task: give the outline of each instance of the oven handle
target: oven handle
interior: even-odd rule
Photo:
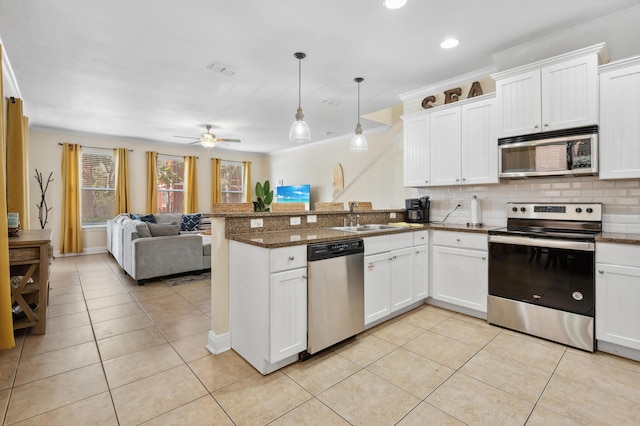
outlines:
[[[489,243],[497,243],[517,245],[549,248],[553,248],[582,251],[595,251],[595,243],[574,241],[556,240],[537,238],[533,238],[517,236],[505,236],[491,235],[487,238]]]

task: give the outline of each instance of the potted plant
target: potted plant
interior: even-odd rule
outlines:
[[[270,185],[269,180],[265,180],[264,185],[257,181],[255,188],[255,193],[258,201],[253,201],[254,208],[254,212],[269,212],[270,210],[269,206],[273,199],[273,190],[270,190]]]

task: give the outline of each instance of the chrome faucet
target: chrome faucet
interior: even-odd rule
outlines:
[[[353,201],[348,203],[349,205],[349,226],[353,226],[353,215],[354,207],[358,207],[358,203],[355,201]]]

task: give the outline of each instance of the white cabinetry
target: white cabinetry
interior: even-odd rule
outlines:
[[[640,178],[640,121],[640,56],[629,59],[601,67],[600,74],[600,126],[599,130],[600,156],[600,170],[599,177],[603,179]]]
[[[640,246],[603,243],[596,243],[596,338],[598,342],[598,348],[610,352],[607,348],[602,348],[601,341],[640,351],[640,311],[638,307],[640,302]]]
[[[598,53],[604,48],[601,44],[518,68],[492,75],[496,82],[498,129],[498,138],[562,129],[598,124]]]
[[[404,133],[403,131],[404,145],[404,185],[409,187],[426,186],[429,184],[430,175],[429,170],[429,157],[430,153],[429,146],[429,114],[425,112],[403,118]]]
[[[417,231],[398,234],[386,235],[364,238],[365,252],[364,278],[365,284],[365,325],[389,317],[392,313],[421,300],[427,297],[427,276],[428,250],[427,252],[428,231]],[[414,248],[414,241],[420,244]]]
[[[267,374],[297,360],[297,354],[307,348],[307,293],[306,270],[306,245],[268,249],[232,241],[229,241],[229,271],[231,334],[232,348],[263,374]],[[246,264],[250,258],[250,265]]]
[[[434,231],[432,235],[432,294],[433,299],[486,314],[486,307],[488,292],[487,236],[483,234],[468,233],[462,232]]]
[[[494,95],[492,94],[440,107],[405,118],[405,149],[404,153],[405,177],[405,186],[436,186],[466,184],[498,183],[497,143],[495,138]]]

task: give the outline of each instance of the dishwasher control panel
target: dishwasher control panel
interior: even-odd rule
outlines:
[[[319,260],[331,257],[346,255],[365,251],[364,250],[364,241],[361,239],[356,239],[352,240],[348,240],[317,244],[310,245],[308,246],[307,259],[309,261]]]

